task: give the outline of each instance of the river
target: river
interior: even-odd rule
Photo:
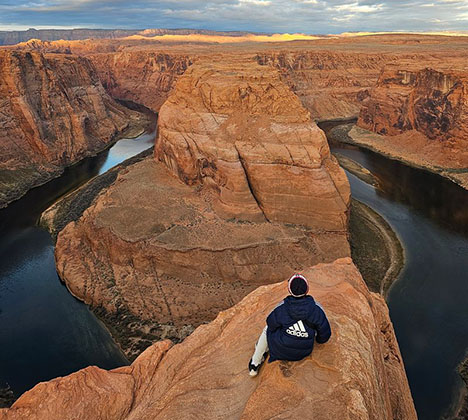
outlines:
[[[85,305],[73,297],[59,279],[56,272],[54,258],[54,243],[48,232],[36,225],[41,213],[62,195],[73,190],[95,176],[150,147],[154,144],[155,132],[144,134],[134,139],[121,139],[109,149],[66,169],[62,176],[30,191],[22,198],[0,211],[0,389],[9,386],[17,397],[41,381],[68,374],[90,365],[95,365],[107,369],[128,364],[127,360],[113,340],[105,327],[90,311]]]
[[[441,177],[403,165],[363,149],[333,145],[332,149],[358,162],[372,172],[379,180],[379,188],[375,188],[348,173],[353,196],[371,207],[385,218],[399,236],[405,249],[406,261],[400,276],[389,291],[388,304],[402,353],[416,407],[421,420],[439,419],[457,399],[463,384],[455,369],[468,350],[468,192]],[[86,306],[71,296],[57,277],[54,261],[54,244],[48,232],[36,225],[42,211],[62,195],[74,189],[96,175],[151,146],[156,133],[147,133],[135,139],[122,139],[108,150],[66,169],[61,177],[33,190],[0,212],[0,388],[9,384],[17,396],[40,381],[67,374],[89,365],[111,368],[124,365],[127,361],[105,328]]]
[[[404,361],[419,420],[438,420],[450,410],[459,398],[463,383],[456,370],[458,364],[463,360],[468,349],[468,192],[450,181],[432,173],[412,168],[393,160],[388,159],[368,150],[350,146],[341,146],[334,144],[332,150],[353,159],[373,173],[379,179],[379,187],[375,189],[347,171],[353,197],[366,204],[383,216],[398,235],[405,250],[406,261],[403,270],[389,292],[387,302]]]

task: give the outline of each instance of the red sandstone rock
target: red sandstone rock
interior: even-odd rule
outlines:
[[[418,70],[406,69],[395,66],[389,66],[382,72],[376,85],[372,90],[361,111],[359,122],[360,126],[380,134],[392,136],[408,131],[415,130],[425,135],[428,139],[442,141],[468,141],[468,101],[466,92],[468,88],[468,74],[461,71],[439,71],[428,68]]]
[[[310,111],[312,118],[319,120],[342,118],[353,118],[358,116],[362,100],[366,95],[366,90],[371,88],[375,83],[383,65],[394,60],[394,55],[378,53],[370,54],[352,52],[311,50],[298,51],[267,52],[258,54],[256,58],[259,64],[273,66],[279,70],[282,78],[298,96],[306,109]]]
[[[199,57],[214,57],[218,60],[225,56],[228,61],[230,56],[253,58],[260,64],[273,66],[280,71],[282,79],[299,97],[304,106],[315,120],[358,117],[362,100],[366,98],[370,89],[374,86],[383,67],[388,64],[415,63],[421,67],[438,66],[445,63],[465,63],[466,37],[433,36],[429,35],[392,34],[388,36],[382,35],[358,37],[330,38],[311,41],[268,43],[255,42],[232,45],[189,41],[169,42],[151,40],[146,38],[43,42],[36,40],[17,46],[22,48],[42,51],[70,53],[87,56],[93,61],[112,95],[145,104],[154,110],[158,110],[177,77],[188,65]],[[111,59],[113,54],[117,56],[116,60]]]
[[[358,129],[352,130],[350,134],[354,141],[391,156],[442,174],[468,188],[468,125],[468,72],[456,66],[452,69],[442,68],[438,70],[428,68],[418,69],[413,65],[403,66],[389,66],[382,73],[376,86],[370,91],[370,95],[363,103],[358,123],[359,127],[375,133],[377,135]]]
[[[259,285],[274,282],[301,268],[350,254],[345,232],[314,232],[304,227],[262,221],[255,223],[222,218],[217,214],[209,200],[194,187],[189,187],[171,175],[163,165],[149,158],[124,170],[113,185],[104,191],[78,221],[68,224],[58,237],[56,247],[56,260],[58,273],[73,294],[96,309],[103,308],[112,320],[107,322],[125,339],[119,343],[131,359],[142,350],[140,341],[168,336],[180,339],[194,326],[214,318],[219,311],[231,306]]]
[[[331,340],[323,345],[317,345],[312,355],[299,362],[276,362],[265,365],[255,379],[248,376],[247,365],[256,340],[264,325],[266,316],[286,294],[286,282],[260,287],[231,309],[221,313],[209,324],[201,326],[183,343],[173,346],[167,341],[158,342],[144,352],[132,365],[107,372],[92,366],[72,375],[40,384],[25,394],[9,409],[0,410],[0,420],[82,420],[98,419],[102,420],[173,419],[238,419],[301,418],[328,419],[413,420],[416,416],[398,347],[385,303],[380,296],[369,292],[356,268],[348,257],[329,264],[321,264],[305,271],[311,285],[310,292],[324,307],[330,320],[333,333]]]
[[[87,59],[78,57],[55,55],[47,55],[3,49],[0,53],[0,96],[2,100],[0,111],[0,207],[23,194],[30,188],[58,174],[68,165],[105,148],[119,132],[133,124],[140,118],[138,114],[116,103],[104,90],[93,67]]]
[[[146,106],[157,112],[166,99],[177,77],[184,72],[192,62],[190,56],[185,54],[141,51],[129,52],[125,51],[105,54],[93,54],[87,56],[93,63],[104,86],[112,97],[132,101]]]
[[[224,58],[217,62],[201,60],[188,69],[179,79],[171,95],[160,110],[158,124],[158,136],[155,152],[156,158],[161,161],[183,181],[190,185],[200,185],[220,198],[217,209],[229,217],[255,221],[265,220],[304,225],[314,230],[343,231],[347,230],[347,213],[350,192],[346,177],[331,154],[324,134],[310,119],[310,115],[302,106],[298,98],[281,82],[277,71],[245,60],[234,61]]]

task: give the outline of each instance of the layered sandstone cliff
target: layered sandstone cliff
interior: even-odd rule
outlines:
[[[468,101],[466,92],[468,88],[468,74],[462,71],[439,71],[429,68],[425,68],[420,70],[402,69],[395,66],[387,66],[381,74],[376,84],[361,110],[359,121],[359,126],[383,135],[394,136],[406,131],[417,130],[429,139],[444,142],[468,141]]]
[[[235,419],[303,418],[326,419],[413,420],[416,416],[401,357],[385,303],[379,295],[370,293],[350,259],[346,257],[331,264],[321,264],[304,271],[311,284],[310,292],[324,307],[330,320],[333,333],[330,341],[323,345],[317,345],[311,356],[299,362],[275,362],[262,367],[259,376],[254,379],[248,376],[247,365],[256,340],[264,325],[266,316],[286,294],[286,282],[260,287],[232,308],[221,313],[210,324],[201,326],[182,343],[174,346],[168,341],[157,342],[148,349],[130,366],[107,372],[93,366],[68,376],[40,384],[25,394],[8,410],[0,410],[0,420],[28,419],[43,420],[116,419]]]
[[[86,56],[93,62],[102,83],[110,95],[115,98],[130,100],[146,106],[157,112],[166,99],[178,76],[183,73],[192,62],[190,55],[175,52],[173,53],[145,51],[125,51],[105,54],[90,54]]]
[[[157,111],[163,102],[178,76],[198,57],[210,57],[229,60],[234,56],[255,59],[259,64],[272,66],[280,72],[282,79],[299,97],[304,107],[309,110],[313,119],[319,120],[357,117],[363,100],[369,95],[369,90],[375,85],[383,66],[404,61],[410,63],[424,63],[428,66],[437,65],[446,61],[444,52],[446,37],[416,37],[406,36],[327,39],[297,43],[262,43],[258,42],[244,43],[240,46],[187,40],[171,41],[146,38],[152,34],[146,31],[143,37],[121,39],[43,42],[34,39],[17,47],[29,50],[78,54],[89,57],[96,65],[104,83],[112,95],[142,103]],[[450,59],[459,59],[455,51],[459,42],[450,38]],[[436,54],[434,44],[438,48]]]
[[[367,90],[374,86],[383,65],[396,59],[395,55],[385,54],[368,54],[352,52],[330,51],[304,51],[288,51],[259,53],[256,58],[259,64],[273,66],[279,70],[283,79],[298,96],[303,104],[310,112],[313,118],[317,120],[354,118],[358,116],[362,101],[368,94]]]
[[[358,122],[359,127],[379,135],[374,136],[361,130],[356,129],[349,134],[357,141],[366,143],[380,151],[390,155],[444,174],[468,187],[468,75],[464,69],[447,69],[415,68],[414,64],[405,66],[388,66],[382,72],[376,85],[370,92],[370,96],[363,103]]]
[[[245,60],[226,62],[225,58],[216,62],[202,61],[191,67],[178,81],[175,89],[161,109],[158,128],[159,135],[154,155],[186,184],[203,186],[205,191],[214,193],[219,200],[218,207],[227,217],[235,217],[243,220],[260,221],[264,220],[300,224],[316,230],[345,232],[347,227],[346,213],[349,201],[349,187],[341,169],[330,153],[325,135],[310,119],[310,114],[301,104],[298,98],[282,83],[276,71]]]
[[[0,203],[0,207],[24,194],[28,189],[57,175],[68,165],[105,148],[122,130],[139,125],[146,121],[146,117],[130,110],[115,102],[105,91],[91,63],[85,58],[8,50],[2,50],[0,54]]]
[[[283,84],[273,69],[267,71],[253,62],[195,63],[179,80],[170,97],[160,110],[156,159],[146,159],[122,170],[111,186],[103,190],[81,217],[68,224],[58,236],[56,250],[57,270],[73,294],[92,306],[114,328],[127,355],[132,358],[154,339],[167,336],[180,339],[195,326],[212,319],[221,310],[229,307],[259,285],[274,282],[303,267],[349,255],[347,236],[347,217],[350,191],[345,174],[331,155],[323,132],[313,123],[295,95]]]

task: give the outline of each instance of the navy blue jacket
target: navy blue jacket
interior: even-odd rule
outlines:
[[[318,343],[324,343],[328,341],[331,335],[331,328],[325,313],[321,307],[317,304],[311,296],[307,296],[300,298],[289,296],[273,310],[267,318],[267,338],[270,355],[269,362],[277,360],[285,360],[296,361],[308,356],[312,352],[315,338]]]

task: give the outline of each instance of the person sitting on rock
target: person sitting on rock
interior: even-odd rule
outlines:
[[[322,307],[308,294],[309,286],[306,278],[298,273],[289,278],[288,285],[289,294],[269,315],[266,321],[267,325],[263,330],[256,344],[254,353],[248,365],[250,376],[256,376],[269,351],[269,363],[278,360],[298,361],[311,354],[314,344],[314,339],[319,343],[324,343],[328,341],[331,335],[330,324]]]

